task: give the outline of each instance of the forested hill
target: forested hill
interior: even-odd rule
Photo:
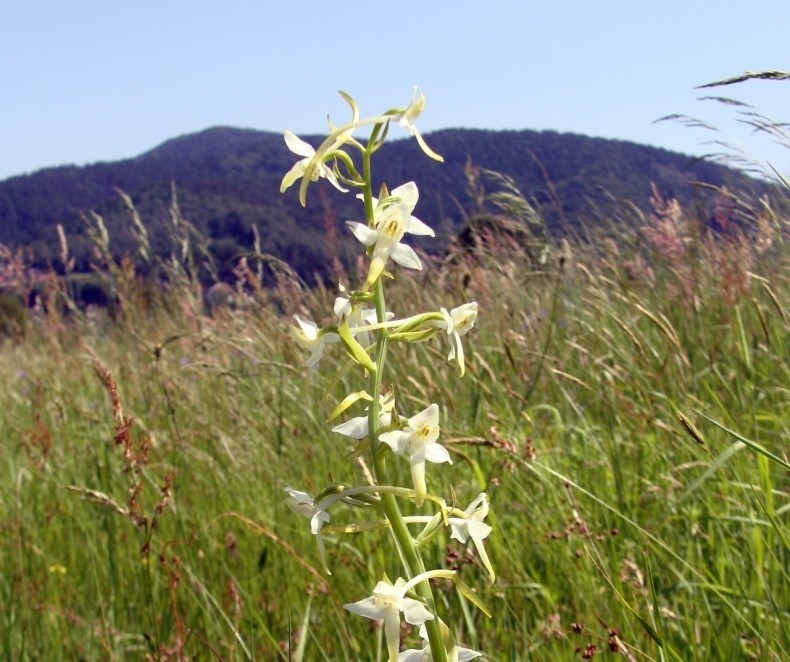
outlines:
[[[64,166],[0,181],[0,242],[13,247],[30,246],[38,264],[58,264],[57,223],[63,224],[78,268],[88,268],[90,252],[83,215],[90,209],[103,216],[111,237],[111,248],[116,255],[135,254],[128,214],[117,191],[122,190],[132,198],[148,230],[154,251],[167,255],[173,250],[169,234],[171,196],[175,187],[182,215],[210,240],[210,249],[221,267],[228,267],[234,255],[253,250],[253,224],[259,230],[262,251],[286,260],[309,278],[319,265],[327,264],[327,228],[336,223],[340,237],[348,235],[341,222],[359,218],[361,206],[352,196],[338,193],[324,181],[310,187],[306,210],[298,204],[296,187],[282,195],[278,192],[281,179],[297,158],[287,150],[281,134],[222,127],[172,139],[136,158],[81,167]],[[571,227],[611,220],[612,207],[628,200],[647,211],[651,182],[663,193],[689,203],[700,191],[688,182],[699,181],[742,189],[760,185],[733,171],[675,153],[638,144],[552,132],[449,129],[426,135],[427,142],[446,159],[442,165],[424,157],[413,139],[392,140],[374,158],[374,173],[391,188],[410,180],[416,181],[422,197],[415,214],[437,230],[445,240],[475,208],[464,171],[467,163],[510,175],[527,198],[538,204],[553,227],[561,216]],[[317,145],[319,137],[306,139]]]

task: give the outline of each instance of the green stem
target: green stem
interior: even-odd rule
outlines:
[[[369,430],[371,438],[371,453],[374,470],[374,477],[377,483],[383,482],[386,469],[385,457],[378,450],[377,445],[380,409],[380,399],[387,348],[388,330],[380,327],[376,332],[375,360],[377,369],[371,376],[371,386],[370,393],[373,399],[369,409]],[[424,562],[407,527],[395,496],[390,493],[383,493],[381,497],[382,509],[389,523],[409,580],[425,572]],[[439,626],[439,621],[432,589],[428,581],[422,581],[416,587],[416,591],[436,618],[425,622],[433,661],[438,662],[447,662],[446,651]],[[372,190],[370,165],[371,151],[381,126],[377,126],[372,133],[367,149],[363,154],[364,201],[367,221],[372,224],[373,215]],[[386,309],[382,279],[379,278],[375,286],[373,300],[378,324],[386,322]]]

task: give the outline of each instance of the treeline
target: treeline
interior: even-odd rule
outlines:
[[[0,182],[0,243],[13,247],[26,247],[37,267],[61,270],[57,224],[63,226],[76,272],[90,270],[94,253],[86,219],[90,211],[101,216],[109,234],[111,252],[118,258],[135,255],[138,249],[129,209],[119,191],[129,195],[147,230],[151,251],[163,257],[173,252],[172,210],[175,197],[180,212],[203,237],[221,278],[229,278],[236,257],[255,249],[291,264],[307,281],[324,274],[330,258],[349,238],[342,221],[359,218],[361,208],[352,196],[345,196],[322,184],[311,188],[308,208],[302,209],[293,190],[281,196],[278,183],[296,158],[288,151],[280,134],[221,127],[173,139],[138,157],[117,162],[54,168]],[[651,183],[664,195],[713,215],[712,192],[694,182],[761,194],[767,185],[723,167],[645,145],[552,132],[450,129],[429,134],[426,139],[446,160],[442,165],[424,158],[413,140],[396,140],[384,146],[378,177],[393,188],[412,177],[422,192],[416,214],[436,229],[441,240],[448,241],[471,216],[483,211],[485,193],[493,192],[482,188],[486,181],[474,168],[491,170],[507,175],[530,203],[536,216],[553,233],[574,233],[582,236],[621,215],[624,200],[632,202],[636,213],[649,210]]]

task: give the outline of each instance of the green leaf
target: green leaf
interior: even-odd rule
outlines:
[[[350,394],[343,399],[332,411],[327,418],[327,422],[331,421],[347,410],[351,406],[361,399],[368,401],[372,401],[373,399],[366,391],[362,390]]]
[[[364,348],[356,339],[351,332],[346,319],[338,327],[338,333],[343,344],[352,358],[372,375],[376,374],[377,370],[376,366]]]
[[[453,577],[457,590],[467,599],[471,602],[488,617],[491,618],[492,614],[475,591],[455,574]]]

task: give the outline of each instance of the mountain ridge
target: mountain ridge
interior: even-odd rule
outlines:
[[[252,249],[253,225],[258,229],[262,251],[292,263],[303,275],[329,259],[325,236],[329,216],[337,223],[360,216],[357,200],[338,193],[324,182],[309,187],[307,208],[300,207],[294,190],[279,194],[281,177],[298,158],[288,150],[280,133],[220,125],[171,138],[133,158],[78,166],[58,166],[0,181],[0,242],[12,247],[29,246],[40,264],[57,264],[56,224],[63,225],[79,268],[89,268],[91,250],[82,216],[90,210],[102,215],[109,230],[113,253],[133,255],[136,250],[119,189],[130,195],[150,233],[154,252],[169,255],[167,228],[172,183],[184,216],[209,239],[212,253],[227,273],[234,255]],[[467,214],[475,211],[464,169],[468,163],[509,175],[527,198],[537,203],[551,228],[557,229],[560,218],[579,230],[612,207],[613,199],[629,200],[646,212],[652,183],[665,195],[677,197],[682,203],[697,199],[700,194],[689,182],[695,180],[718,186],[763,190],[764,185],[738,172],[657,147],[556,131],[466,129],[447,128],[424,135],[431,146],[446,159],[442,165],[425,157],[413,139],[394,139],[383,146],[374,162],[375,184],[386,182],[391,189],[409,180],[416,180],[422,196],[416,214],[434,227],[441,240],[447,240],[462,224]],[[302,136],[316,146],[323,136]],[[348,234],[342,226],[338,233],[344,237]]]

